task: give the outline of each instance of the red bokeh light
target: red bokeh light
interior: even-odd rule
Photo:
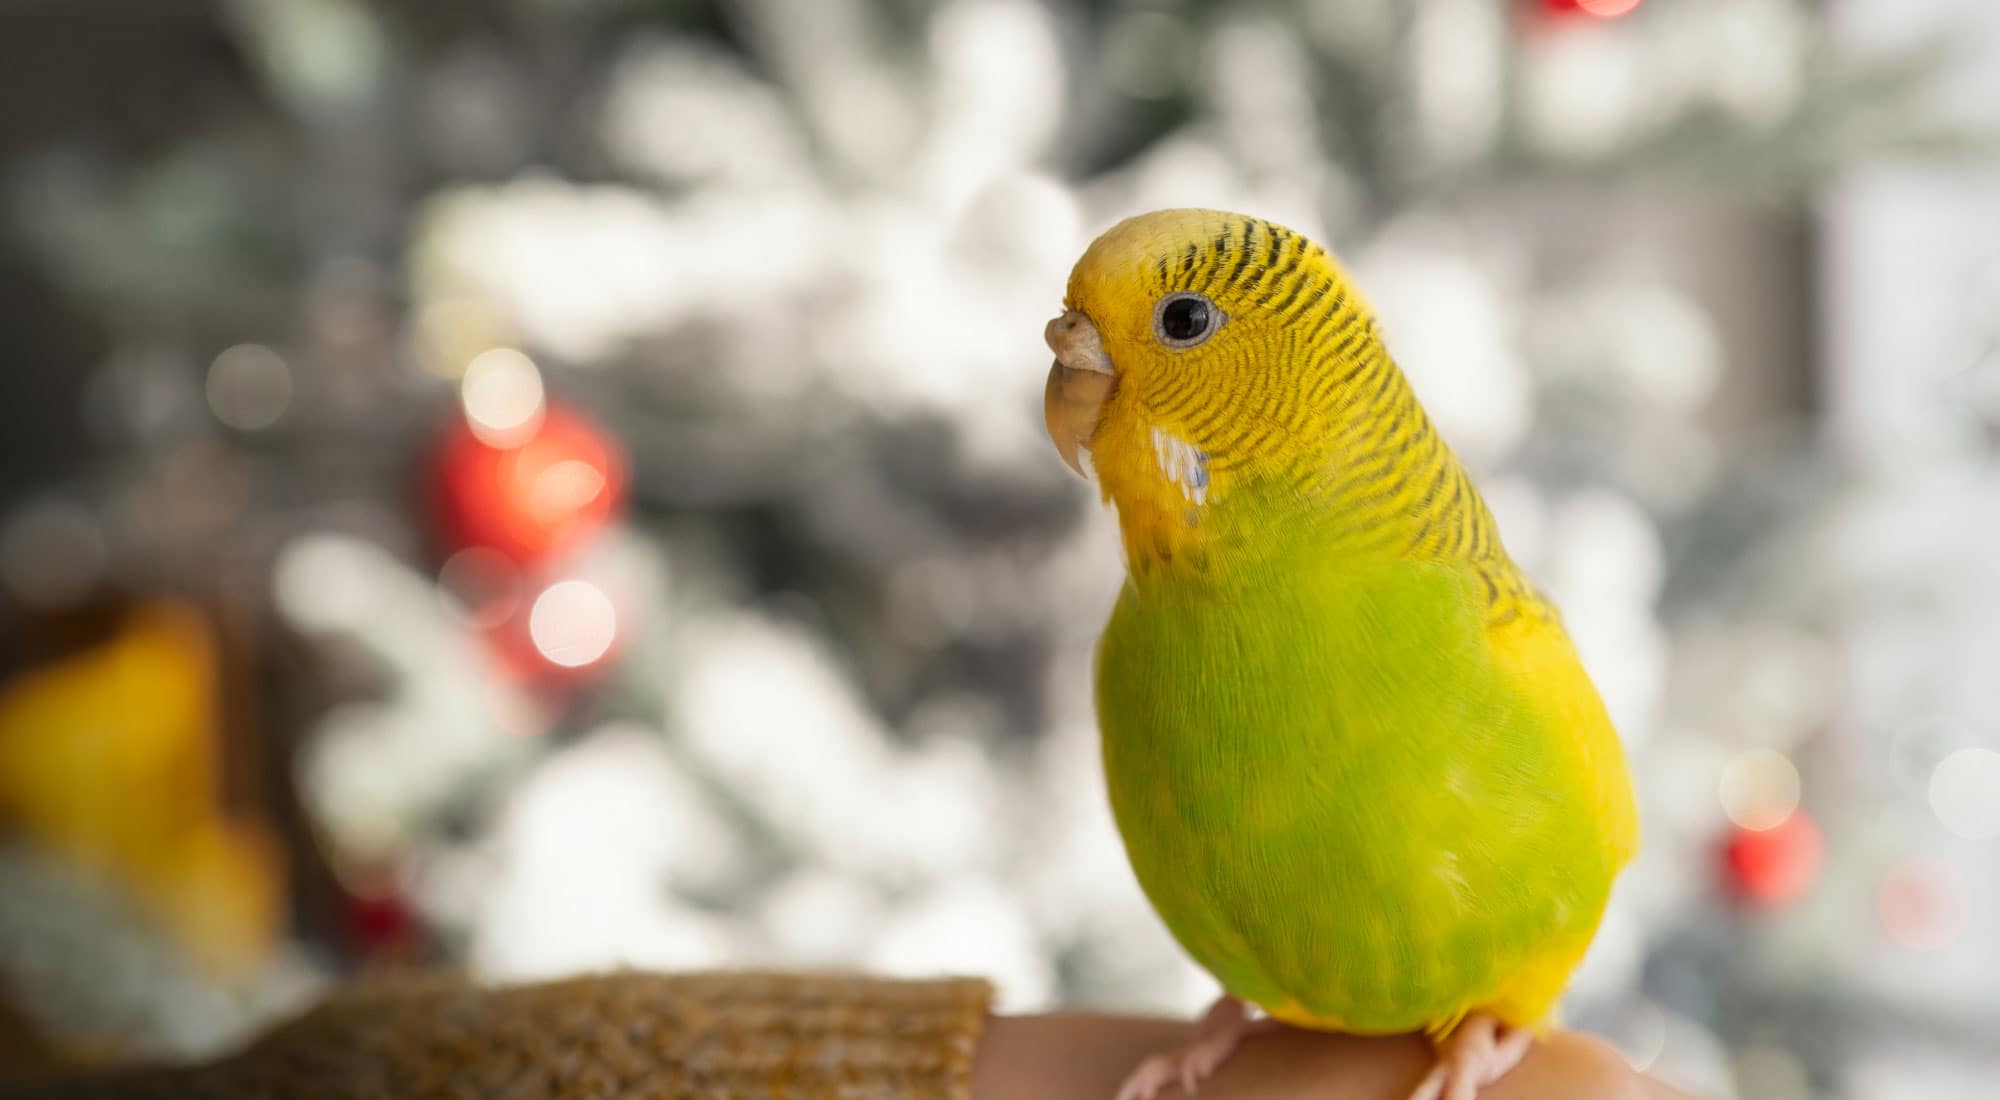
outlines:
[[[1816,883],[1824,858],[1824,842],[1818,827],[1802,809],[1771,829],[1760,830],[1732,828],[1722,851],[1723,860],[1730,888],[1743,900],[1757,906],[1778,906],[1800,899]]]
[[[1962,875],[1949,865],[1936,860],[1916,858],[1896,866],[1884,877],[1878,892],[1878,914],[1885,932],[1895,943],[1912,950],[1934,950],[1954,943],[1970,922],[1969,892]]]
[[[1574,16],[1587,16],[1602,19],[1614,19],[1629,14],[1640,6],[1642,0],[1542,0],[1543,9],[1555,14]]]
[[[480,439],[461,416],[454,416],[437,450],[431,478],[433,513],[439,539],[448,553],[471,547],[485,547],[521,564],[539,563],[576,545],[598,530],[622,508],[625,486],[624,456],[607,432],[578,412],[553,405],[533,435],[516,446],[500,448]]]

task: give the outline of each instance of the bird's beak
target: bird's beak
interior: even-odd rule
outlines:
[[[1055,356],[1045,387],[1045,420],[1050,435],[1064,462],[1081,476],[1091,476],[1084,466],[1105,403],[1114,387],[1116,376],[1097,329],[1081,311],[1071,310],[1047,323],[1044,336]]]

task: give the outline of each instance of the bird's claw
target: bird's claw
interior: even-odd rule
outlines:
[[[1437,1063],[1419,1083],[1408,1100],[1475,1100],[1480,1089],[1497,1081],[1521,1062],[1533,1041],[1533,1034],[1525,1029],[1507,1029],[1491,1017],[1482,1014],[1467,1019],[1440,1048]]]
[[[1169,1084],[1177,1082],[1188,1096],[1194,1095],[1200,1083],[1210,1077],[1235,1051],[1245,1036],[1262,1029],[1269,1021],[1250,1019],[1246,1005],[1234,998],[1224,997],[1211,1007],[1198,1026],[1195,1037],[1186,1045],[1176,1050],[1148,1057],[1128,1076],[1118,1092],[1116,1100],[1153,1100]]]
[[[1116,1100],[1153,1100],[1168,1083],[1175,1079],[1177,1073],[1176,1064],[1179,1059],[1173,1054],[1149,1056],[1126,1078],[1117,1095]],[[1184,1071],[1179,1071],[1183,1086],[1191,1092],[1192,1088]]]
[[[1177,1082],[1188,1096],[1195,1095],[1201,1082],[1212,1076],[1237,1046],[1234,1037],[1206,1037],[1180,1050],[1148,1057],[1126,1078],[1115,1100],[1154,1100],[1167,1085]]]

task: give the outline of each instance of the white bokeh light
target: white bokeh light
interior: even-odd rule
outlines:
[[[1758,831],[1767,830],[1784,823],[1796,809],[1800,800],[1800,775],[1790,759],[1776,750],[1761,747],[1739,754],[1724,766],[1718,788],[1718,795],[1728,818],[1741,828]]]
[[[767,893],[758,907],[758,920],[775,944],[778,953],[787,963],[811,966],[847,966],[871,933],[880,929],[886,904],[876,891],[857,878],[821,869],[804,869],[785,879]]]
[[[1523,106],[1530,134],[1544,147],[1558,155],[1581,158],[1606,155],[1631,134],[1645,114],[1655,74],[1644,62],[1642,44],[1629,36],[1592,27],[1560,28],[1534,37],[1526,44],[1530,56],[1521,68]]]
[[[540,714],[514,684],[490,677],[477,639],[444,603],[430,577],[409,568],[377,545],[349,535],[315,534],[292,540],[278,555],[272,584],[275,605],[291,629],[309,637],[331,637],[358,644],[391,673],[395,691],[385,700],[342,704],[325,717],[300,755],[300,790],[315,820],[341,855],[362,862],[385,859],[416,825],[484,767],[503,767],[526,755],[530,741],[514,734],[539,729]]]
[[[612,599],[601,587],[587,580],[567,579],[552,584],[537,597],[530,610],[529,633],[536,650],[551,663],[567,668],[579,668],[595,663],[607,654],[618,637],[618,614]]]
[[[1050,141],[1062,119],[1066,74],[1049,10],[1041,5],[1023,0],[959,0],[942,6],[929,29],[936,103],[930,132],[918,172],[940,209],[949,214],[961,209],[990,182],[1031,163]]]
[[[2000,835],[2000,752],[1982,747],[1967,747],[1954,752],[1938,763],[1931,776],[1928,795],[1931,808],[1945,829],[1957,836],[1968,839],[1983,839]]]
[[[742,838],[710,803],[699,785],[671,756],[659,731],[619,723],[602,728],[546,759],[513,791],[486,846],[468,856],[469,868],[447,868],[431,885],[471,891],[471,899],[437,898],[446,909],[469,908],[473,925],[470,952],[475,969],[486,977],[515,979],[621,966],[684,969],[723,964],[741,956],[740,928],[677,899],[677,890],[714,890],[731,883],[746,865]]]
[[[901,751],[822,645],[799,627],[746,615],[684,623],[689,656],[670,699],[676,727],[685,731],[689,746],[710,769],[778,812],[773,824],[788,841],[834,867],[909,875],[939,875],[991,864],[998,841],[997,777],[978,745],[962,738],[935,737]]]
[[[1485,0],[1443,0],[1418,6],[1411,33],[1415,110],[1418,133],[1432,156],[1445,163],[1465,163],[1485,153],[1495,141],[1503,120],[1504,86],[1508,27],[1504,9]]]
[[[998,991],[997,1007],[1009,1013],[1049,1009],[1057,986],[1052,961],[1042,949],[1016,893],[985,880],[967,878],[943,886],[902,909],[881,928],[862,957],[864,967],[889,975],[920,976],[969,971],[993,977]]]
[[[647,43],[632,48],[617,62],[601,124],[605,144],[622,161],[672,184],[721,182],[739,185],[769,184],[805,172],[808,159],[804,141],[776,88],[751,76],[736,59],[710,49],[683,42]]]
[[[1547,536],[1551,549],[1545,569],[1538,576],[1564,614],[1566,626],[1619,731],[1630,746],[1647,740],[1653,727],[1667,669],[1667,639],[1652,611],[1665,577],[1665,554],[1655,522],[1630,498],[1606,489],[1576,492],[1553,507]]]
[[[1385,343],[1445,438],[1475,465],[1503,457],[1526,433],[1533,416],[1533,394],[1519,356],[1511,321],[1512,311],[1503,287],[1488,269],[1464,252],[1449,225],[1411,220],[1391,227],[1355,263],[1356,277],[1381,318]]]
[[[211,410],[219,421],[240,431],[255,431],[270,427],[282,417],[291,402],[293,386],[290,368],[274,350],[259,344],[239,344],[224,350],[212,361],[206,377],[206,395]]]
[[[478,355],[468,364],[461,382],[461,401],[469,425],[480,439],[494,446],[511,448],[533,437],[545,414],[545,393],[540,371],[528,356],[512,348],[493,348]]]

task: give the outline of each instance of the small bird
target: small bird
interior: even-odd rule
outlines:
[[[1181,208],[1129,218],[1095,240],[1071,272],[1064,310],[1044,331],[1055,357],[1044,396],[1048,430],[1065,463],[1096,482],[1118,517],[1128,574],[1097,649],[1096,696],[1111,805],[1138,881],[1174,937],[1224,988],[1185,1048],[1144,1061],[1125,1082],[1119,1100],[1148,1100],[1174,1080],[1191,1092],[1254,1031],[1279,1024],[1363,1034],[1424,1032],[1439,1056],[1411,1100],[1467,1100],[1512,1068],[1553,1021],[1554,1005],[1596,931],[1615,878],[1639,844],[1634,792],[1615,730],[1553,607],[1507,555],[1489,510],[1389,356],[1373,313],[1334,256],[1290,229],[1239,214]]]

